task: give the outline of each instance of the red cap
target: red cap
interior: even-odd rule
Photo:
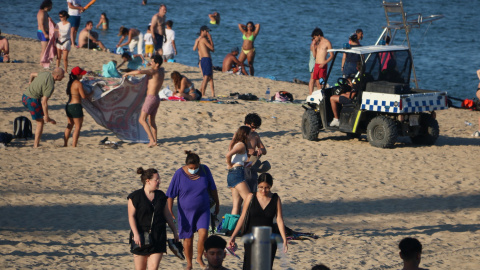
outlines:
[[[71,70],[71,74],[76,76],[81,75],[85,75],[87,72],[79,67],[77,67],[79,66],[75,67]]]

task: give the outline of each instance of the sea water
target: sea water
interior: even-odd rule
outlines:
[[[242,35],[238,28],[239,23],[245,24],[249,21],[260,24],[260,31],[255,41],[256,54],[255,61],[255,76],[276,78],[277,80],[290,81],[295,78],[305,81],[309,80],[308,64],[311,33],[315,27],[320,27],[334,48],[339,48],[358,27],[365,31],[361,45],[371,45],[375,43],[386,24],[385,15],[380,0],[362,0],[358,1],[342,0],[329,1],[313,0],[264,0],[260,1],[186,0],[169,1],[149,0],[146,6],[141,5],[142,0],[97,0],[95,4],[82,15],[80,31],[89,19],[96,25],[102,12],[106,12],[110,22],[110,29],[106,31],[98,30],[102,42],[110,49],[114,49],[119,39],[118,30],[121,26],[138,28],[145,33],[152,16],[157,12],[160,4],[164,2],[167,6],[167,19],[174,21],[173,28],[176,32],[177,62],[191,66],[198,66],[198,53],[192,50],[200,26],[205,25],[210,26],[215,48],[212,58],[214,66],[221,66],[223,58],[233,47],[242,45]],[[429,27],[425,24],[419,29],[413,29],[411,34],[413,54],[420,88],[448,91],[449,95],[461,98],[474,97],[478,82],[475,70],[480,69],[480,37],[478,28],[480,21],[477,11],[480,6],[480,1],[448,0],[404,0],[404,8],[407,13],[421,13],[425,15],[442,14],[446,17],[435,22]],[[37,29],[36,14],[42,1],[38,0],[30,0],[14,1],[0,0],[1,11],[0,28],[2,32],[35,38]],[[68,8],[65,0],[53,0],[53,9],[48,13],[55,21],[59,22],[58,11]],[[221,25],[209,25],[208,14],[214,11],[220,12]],[[15,48],[11,48],[11,56],[16,59]],[[397,45],[402,44],[403,38],[395,40]],[[309,87],[305,86],[306,94]],[[83,0],[84,5],[89,1]]]

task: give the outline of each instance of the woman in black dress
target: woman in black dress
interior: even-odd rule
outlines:
[[[167,239],[166,230],[166,222],[173,232],[175,241],[179,240],[178,234],[172,217],[167,206],[167,198],[164,192],[159,190],[160,178],[156,169],[149,169],[145,170],[141,167],[137,169],[137,173],[141,175],[142,188],[133,192],[127,197],[128,201],[128,218],[131,230],[130,235],[130,243],[134,243],[140,246],[140,250],[130,250],[134,255],[134,259],[135,269],[147,269],[147,264],[149,269],[158,269],[163,253],[166,253],[166,243]],[[153,245],[141,247],[142,243],[144,243],[143,238],[144,232],[148,232],[150,228]]]
[[[236,227],[230,239],[229,246],[234,249],[235,244],[235,238],[241,229],[244,222],[248,207],[250,207],[246,233],[252,233],[252,228],[258,226],[268,226],[272,227],[275,215],[280,234],[283,240],[283,252],[286,253],[288,248],[283,217],[281,200],[277,193],[271,193],[271,189],[273,184],[273,180],[271,175],[267,173],[262,173],[258,179],[258,190],[256,193],[250,194],[244,204],[241,217],[239,219]],[[245,244],[245,248],[243,269],[251,270],[251,244]],[[273,267],[273,262],[277,247],[276,243],[272,244],[271,264]],[[250,201],[252,201],[251,206],[250,205]]]

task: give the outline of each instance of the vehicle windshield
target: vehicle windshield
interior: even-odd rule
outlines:
[[[368,56],[365,67],[365,73],[370,74],[373,78],[374,81],[386,81],[390,82],[397,83],[409,84],[411,71],[411,61],[410,54],[405,50],[401,51],[394,51],[373,53]]]

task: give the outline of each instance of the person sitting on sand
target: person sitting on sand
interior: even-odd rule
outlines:
[[[214,12],[214,13],[208,15],[210,20],[210,24],[215,25],[219,25],[220,23],[220,14],[218,12]]]
[[[68,123],[64,133],[64,147],[67,147],[69,138],[73,128],[75,125],[75,129],[73,133],[73,138],[72,147],[76,147],[78,142],[79,137],[81,128],[82,127],[84,114],[83,113],[83,108],[81,104],[81,100],[88,98],[93,95],[93,90],[90,94],[86,94],[83,88],[83,84],[79,81],[87,72],[79,67],[77,66],[72,69],[67,87],[66,92],[69,98],[65,109],[68,120]]]
[[[197,91],[199,91],[194,88],[194,84],[185,76],[174,70],[171,74],[171,78],[174,83],[175,91],[174,96],[182,97],[186,100],[198,100],[200,97],[197,92]]]
[[[157,127],[155,121],[156,114],[159,106],[160,102],[159,92],[162,86],[164,79],[164,70],[161,66],[163,62],[163,58],[159,55],[155,55],[151,61],[151,69],[145,70],[137,70],[129,72],[123,75],[123,77],[134,75],[147,75],[148,79],[147,94],[145,101],[142,107],[141,114],[139,119],[139,123],[143,126],[148,136],[150,141],[147,147],[153,147],[157,145]],[[147,124],[147,117],[149,122]]]
[[[426,270],[423,268],[418,268],[421,261],[422,246],[419,240],[412,238],[408,237],[401,240],[399,244],[400,253],[399,254],[404,263],[403,270]]]
[[[226,56],[223,61],[222,70],[222,72],[232,73],[235,74],[239,74],[243,73],[244,75],[248,75],[248,74],[245,69],[244,63],[240,62],[237,58],[239,54],[239,48],[237,47],[233,47],[230,53],[226,55]]]
[[[123,61],[119,66],[118,64],[117,69],[121,67],[126,61],[127,63],[127,69],[122,69],[121,71],[125,72],[129,72],[135,70],[137,70],[144,64],[145,60],[142,54],[132,54],[128,52],[126,52],[121,55]]]
[[[93,49],[100,48],[105,51],[108,51],[106,47],[104,45],[99,39],[98,41],[98,33],[94,31],[92,31],[93,27],[93,22],[91,21],[87,21],[87,22],[84,29],[80,32],[78,39],[79,46],[80,48],[84,48]]]
[[[122,47],[128,45],[129,47],[129,51],[133,53],[135,49],[136,46],[137,48],[137,53],[139,54],[143,54],[143,45],[144,39],[143,35],[140,31],[140,30],[133,28],[129,29],[123,26],[121,26],[119,30],[118,36],[122,36],[116,46],[118,49],[118,47]],[[127,38],[127,42],[121,43],[123,42],[125,38]]]
[[[210,235],[204,243],[204,255],[207,260],[207,268],[204,270],[229,270],[222,265],[226,255],[226,251],[225,250],[227,243],[222,237],[215,235]]]
[[[3,62],[8,62],[10,61],[9,56],[9,44],[7,38],[3,36],[1,36],[1,28],[0,30],[0,52],[3,53]]]

